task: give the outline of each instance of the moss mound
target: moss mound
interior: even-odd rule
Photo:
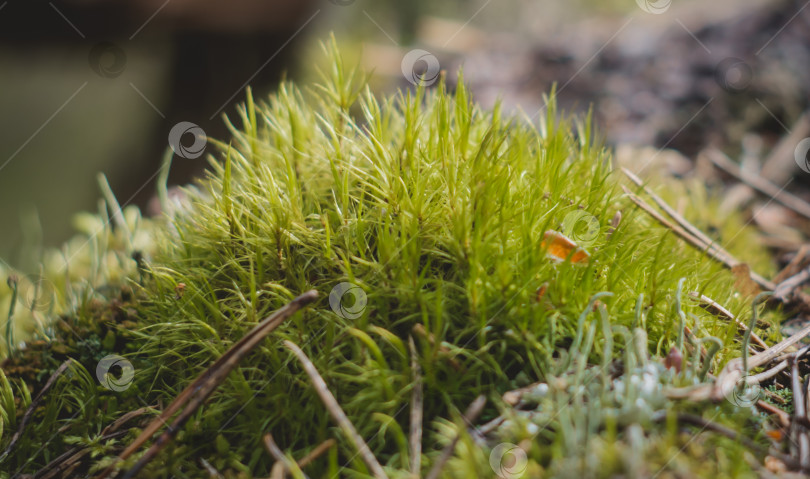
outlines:
[[[299,459],[328,438],[338,444],[302,470],[310,477],[370,477],[352,442],[337,428],[302,367],[281,341],[286,339],[302,347],[389,477],[412,477],[411,412],[417,382],[423,390],[422,475],[440,462],[441,448],[454,443],[452,459],[440,468],[443,477],[499,477],[649,475],[725,477],[752,472],[761,459],[734,440],[711,434],[695,436],[676,423],[679,412],[705,416],[754,438],[762,420],[749,408],[731,403],[697,404],[667,400],[664,388],[702,383],[741,350],[736,326],[707,312],[686,297],[692,290],[709,296],[742,318],[750,317],[750,299],[735,292],[733,276],[639,212],[622,193],[607,151],[598,144],[588,122],[560,119],[551,100],[539,123],[477,108],[463,85],[450,94],[441,86],[379,99],[367,91],[363,75],[347,68],[331,43],[322,82],[306,92],[286,83],[268,101],[255,104],[249,95],[230,142],[221,144],[208,177],[178,202],[163,201],[166,218],[152,221],[136,218],[102,234],[114,237],[130,281],[106,292],[95,286],[55,325],[56,345],[20,352],[7,366],[46,355],[51,369],[67,356],[77,360],[50,390],[22,437],[2,461],[5,471],[35,473],[69,450],[87,450],[72,473],[99,472],[137,435],[138,429],[113,435],[107,427],[128,412],[143,409],[128,425],[141,426],[263,318],[306,290],[320,290],[318,302],[283,324],[241,363],[144,472],[142,477],[201,477],[216,469],[226,477],[266,477],[275,461],[262,445],[268,431],[288,457]],[[120,353],[134,366],[133,382],[118,392],[101,386],[94,376],[99,358]],[[27,405],[23,380],[5,386],[3,448]],[[481,394],[489,401],[474,424],[465,424],[460,414]],[[675,346],[685,358],[680,372],[663,367],[663,357]],[[148,227],[153,243],[139,247],[121,239]],[[710,335],[721,348],[702,358],[693,352]],[[24,377],[35,391],[48,375]],[[562,233],[577,245],[569,249]]]

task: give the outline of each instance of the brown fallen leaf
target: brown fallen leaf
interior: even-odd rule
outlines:
[[[739,263],[731,267],[731,271],[735,278],[735,288],[743,295],[753,297],[760,293],[761,289],[759,286],[751,277],[750,267],[745,263]]]

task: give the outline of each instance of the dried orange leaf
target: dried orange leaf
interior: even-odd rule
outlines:
[[[544,233],[544,238],[541,245],[546,251],[549,256],[556,261],[563,261],[568,259],[573,263],[587,262],[590,256],[588,252],[579,246],[572,240],[563,234],[553,230],[549,230]]]

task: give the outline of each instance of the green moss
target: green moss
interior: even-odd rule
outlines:
[[[689,411],[751,433],[756,416],[729,403],[714,405],[677,404],[664,398],[664,386],[700,383],[703,365],[684,350],[687,367],[681,375],[663,368],[660,358],[679,342],[681,313],[698,337],[716,336],[724,345],[708,367],[714,371],[740,352],[735,326],[710,315],[685,298],[688,291],[700,291],[746,319],[751,301],[734,292],[732,275],[636,210],[622,194],[607,151],[594,141],[589,121],[571,121],[556,112],[552,100],[537,126],[527,119],[479,109],[463,86],[448,94],[443,86],[377,99],[368,90],[362,73],[347,69],[332,44],[322,82],[306,92],[287,82],[266,102],[247,101],[203,184],[189,190],[183,207],[166,205],[170,221],[129,226],[133,236],[146,227],[156,253],[145,256],[149,271],[141,281],[131,260],[126,264],[136,295],[133,329],[112,318],[112,328],[94,328],[84,300],[74,311],[79,330],[95,341],[77,374],[60,383],[59,399],[45,408],[51,422],[94,444],[94,469],[107,462],[132,435],[100,444],[92,442],[113,419],[147,404],[166,404],[261,319],[302,292],[314,288],[322,292],[319,302],[283,325],[236,369],[145,473],[145,477],[198,477],[203,470],[198,458],[231,475],[266,477],[274,460],[262,448],[261,436],[270,431],[282,449],[298,459],[326,438],[338,439],[337,452],[313,462],[305,472],[311,477],[367,477],[351,443],[336,428],[297,361],[280,343],[287,338],[305,350],[350,418],[392,477],[407,477],[409,409],[414,380],[407,338],[413,335],[424,380],[424,474],[460,427],[459,415],[479,393],[490,399],[479,424],[503,413],[509,421],[483,441],[464,434],[445,472],[448,477],[491,476],[490,449],[499,442],[523,443],[528,451],[528,471],[578,475],[647,474],[662,470],[719,477],[752,471],[739,443],[709,435],[692,442],[668,418],[678,411]],[[34,426],[6,462],[10,469],[33,473],[72,443]],[[112,349],[132,361],[136,371],[133,386],[117,393],[99,387],[92,376],[96,360]],[[564,231],[590,253],[589,261],[553,261],[542,243],[547,230]],[[345,281],[361,288],[368,300],[358,315],[336,313],[329,304],[329,292]],[[552,385],[523,412],[512,411],[500,398],[504,392],[539,381]],[[610,221],[621,210],[622,222],[611,233]],[[591,223],[571,228],[577,216]],[[726,458],[704,466],[717,453]],[[124,240],[119,250],[132,253]]]

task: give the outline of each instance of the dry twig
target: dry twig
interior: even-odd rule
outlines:
[[[778,284],[774,291],[774,297],[783,301],[787,301],[792,294],[797,288],[810,279],[810,267],[808,267]]]
[[[92,452],[87,446],[77,446],[70,449],[50,462],[34,474],[34,479],[49,479],[67,477],[81,464],[80,460]],[[155,407],[143,407],[136,410],[130,411],[117,419],[102,430],[100,434],[99,442],[103,442],[125,436],[129,431],[118,431],[119,428],[131,420],[155,409]]]
[[[293,471],[300,472],[297,465],[292,462],[283,452],[274,440],[271,433],[267,433],[263,438],[263,441],[265,448],[272,457],[278,461],[273,465],[271,476],[284,476],[284,472],[288,472]]]
[[[697,292],[690,292],[688,296],[698,301],[701,307],[714,315],[722,317],[730,321],[734,321],[740,330],[744,332],[748,330],[748,326],[735,317],[734,315],[721,305],[712,299]],[[751,334],[751,339],[759,346],[763,349],[768,349],[767,345],[757,334],[752,331]],[[751,352],[756,353],[752,348]]]
[[[422,424],[423,418],[423,388],[421,372],[414,340],[412,336],[409,336],[409,346],[411,357],[411,366],[414,377],[414,388],[412,394],[410,416],[410,432],[409,436],[410,440],[410,472],[415,477],[419,477],[421,469]]]
[[[354,426],[346,415],[311,361],[301,349],[294,343],[290,341],[284,341],[284,345],[293,352],[300,362],[309,376],[318,395],[319,395],[325,406],[343,432],[354,444],[363,460],[377,479],[384,478],[388,478],[382,467]]]
[[[664,226],[671,230],[694,247],[704,252],[710,257],[732,270],[736,267],[743,264],[724,250],[713,244],[707,244],[680,226],[672,223],[664,217],[647,203],[636,195],[631,192],[628,188],[622,185],[623,190],[634,203]],[[768,290],[772,290],[776,287],[773,283],[755,272],[751,271],[749,274],[751,279],[764,289]]]
[[[789,262],[772,280],[777,284],[781,283],[790,277],[798,273],[805,264],[810,254],[810,247],[806,244],[801,246],[794,256]]]
[[[795,421],[793,421],[791,433],[794,437],[794,443],[798,449],[798,453],[799,463],[803,469],[810,468],[810,437],[805,426],[807,419],[807,412],[803,389],[798,367],[799,355],[792,355],[788,360],[791,366],[791,386],[793,397]]]
[[[714,400],[719,400],[726,396],[737,384],[743,377],[743,358],[736,358],[729,361],[718,376],[714,385],[708,387],[712,389],[710,395]],[[783,352],[809,335],[810,335],[810,324],[798,332],[766,350],[755,355],[748,359],[748,370],[762,366],[769,363],[780,356]]]
[[[427,475],[425,479],[437,479],[444,466],[451,456],[461,436],[461,432],[459,432],[449,444],[443,449],[441,454],[436,462]],[[482,395],[476,398],[467,409],[462,417],[465,424],[470,425],[474,422],[483,410],[486,403],[486,397]]]
[[[692,425],[701,428],[701,430],[710,430],[720,434],[732,440],[739,441],[748,448],[763,455],[768,454],[773,456],[793,467],[798,469],[798,464],[791,457],[773,449],[766,448],[737,432],[722,425],[693,414],[685,413],[677,413],[677,418],[678,422]],[[667,413],[657,413],[653,419],[654,421],[659,422],[664,421],[667,417]]]
[[[683,228],[705,245],[715,250],[718,255],[729,259],[733,259],[732,255],[704,233],[698,228],[693,225],[668,204],[646,185],[642,181],[639,177],[626,168],[621,168],[624,173],[633,183],[642,188],[659,207],[679,224]]]
[[[303,468],[305,467],[317,459],[327,451],[338,443],[333,439],[328,439],[320,444],[304,457],[297,462],[299,468]]]

